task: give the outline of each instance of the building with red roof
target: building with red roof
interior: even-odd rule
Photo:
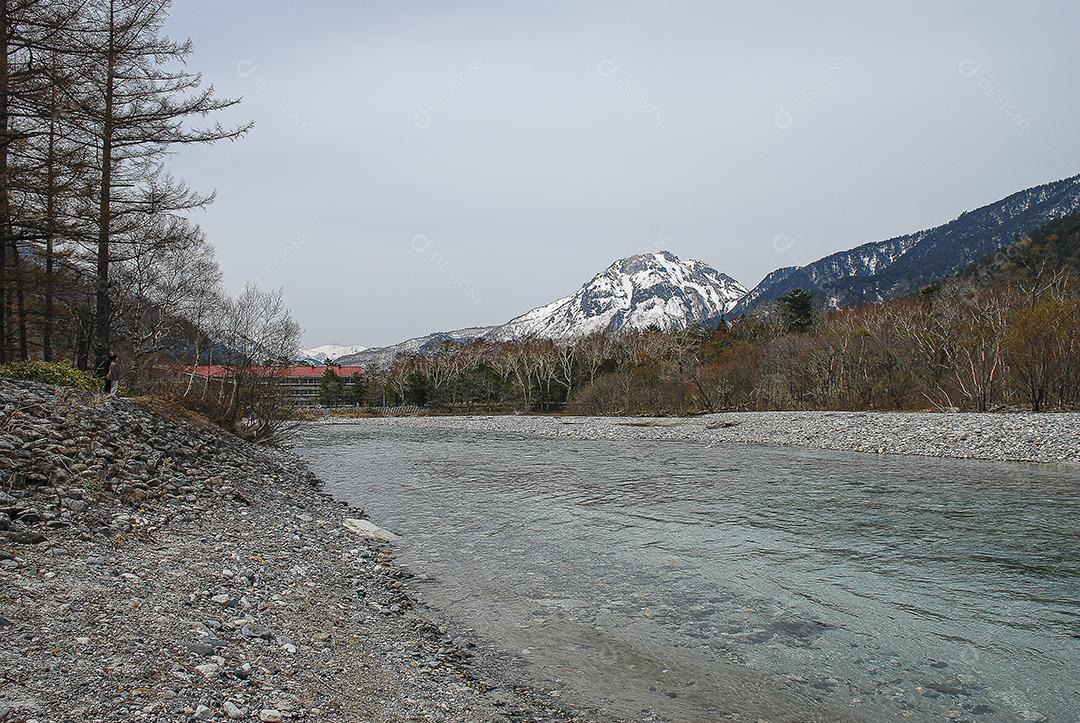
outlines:
[[[311,405],[318,404],[320,384],[324,375],[329,368],[341,377],[346,393],[352,385],[353,374],[363,374],[363,366],[320,366],[296,365],[280,367],[256,367],[245,369],[243,373],[258,377],[272,378],[282,389],[289,400],[294,403]],[[232,379],[236,372],[234,368],[221,365],[200,365],[193,370],[196,376],[205,380],[226,383]]]

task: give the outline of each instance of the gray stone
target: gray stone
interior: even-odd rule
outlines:
[[[230,701],[225,701],[222,705],[222,712],[230,719],[242,719],[247,717],[248,713],[246,709],[239,706]]]
[[[256,624],[246,624],[242,626],[240,633],[245,637],[252,639],[257,639],[270,640],[275,636],[268,629]]]
[[[47,538],[39,532],[24,532],[8,531],[3,533],[4,537],[15,544],[30,545],[40,544],[47,541]]]
[[[200,656],[208,656],[214,654],[214,648],[212,645],[202,642],[184,642],[183,645],[186,649]]]
[[[40,522],[44,519],[41,513],[33,508],[30,508],[20,512],[17,516],[18,521],[24,524],[32,524]]]
[[[194,667],[200,674],[209,679],[214,679],[218,677],[221,671],[220,666],[214,663],[208,663],[200,665]]]
[[[62,503],[65,508],[77,514],[86,512],[89,508],[89,505],[81,499],[71,498],[66,498]]]

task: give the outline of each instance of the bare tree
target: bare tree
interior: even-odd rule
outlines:
[[[230,395],[222,412],[222,418],[240,433],[260,441],[277,442],[288,429],[288,415],[283,413],[284,402],[279,384],[280,370],[291,364],[299,349],[300,328],[283,302],[282,290],[264,291],[249,283],[236,299],[227,301],[223,316],[222,343],[228,350],[228,356],[222,360],[231,384]]]
[[[171,2],[167,0],[89,0],[77,51],[84,59],[86,89],[81,111],[85,130],[97,151],[98,204],[97,218],[94,344],[99,355],[109,347],[111,307],[110,265],[120,247],[132,245],[146,216],[173,214],[205,206],[213,200],[213,195],[199,195],[168,174],[163,163],[172,146],[213,142],[240,137],[250,129],[251,124],[228,128],[218,124],[205,129],[192,129],[188,121],[234,106],[238,100],[216,98],[213,87],[202,88],[202,77],[185,66],[193,49],[190,41],[176,42],[163,35],[163,27]]]

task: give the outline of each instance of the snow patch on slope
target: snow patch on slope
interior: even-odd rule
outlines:
[[[747,292],[743,286],[730,277],[700,262],[692,260],[683,261],[669,251],[638,255],[617,261],[572,295],[532,310],[493,330],[488,339],[512,339],[530,336],[562,340],[572,339],[594,333],[615,333],[625,330],[640,330],[655,326],[665,330],[673,330],[713,322],[726,315]]]
[[[303,359],[320,364],[325,363],[327,359],[337,360],[342,357],[365,351],[367,347],[355,345],[343,345],[327,344],[301,350],[300,354]]]

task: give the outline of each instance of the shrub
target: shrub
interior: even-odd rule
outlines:
[[[67,361],[55,362],[31,361],[16,361],[0,366],[0,378],[30,381],[75,388],[87,391],[100,391],[103,386],[103,381],[87,371],[78,369]]]

